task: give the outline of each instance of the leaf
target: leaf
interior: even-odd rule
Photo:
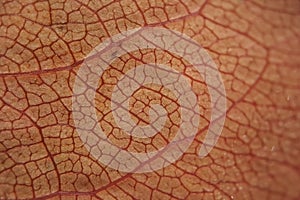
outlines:
[[[67,0],[46,2],[34,1],[0,1],[0,30],[0,135],[0,199],[200,199],[299,199],[300,161],[299,156],[300,128],[299,124],[300,94],[299,57],[300,53],[299,28],[299,3],[295,1],[147,1],[124,0],[118,1],[84,1]],[[200,51],[193,51],[192,40],[198,46],[212,58],[203,57],[202,64],[219,73],[226,92],[226,110],[225,123],[219,138],[209,132],[211,125],[221,125],[218,120],[212,121],[214,110],[225,108],[211,97],[218,94],[221,85],[211,80],[218,80],[207,71],[200,72],[184,54],[192,58]],[[184,101],[191,100],[190,93],[181,93],[188,84],[193,89],[196,104],[189,102],[195,109],[180,108],[180,93]],[[160,152],[150,160],[144,157],[126,157],[128,151],[135,155],[156,152],[171,143],[171,153]],[[148,28],[154,30],[171,30],[179,35],[176,40],[158,31],[146,36],[143,31]],[[190,128],[185,128],[181,140],[175,138],[181,130],[184,120],[197,128],[194,137]],[[117,116],[113,111],[125,109],[119,105],[128,106],[127,120],[135,126],[122,123],[125,115]],[[158,63],[162,66],[149,71],[149,67],[140,68],[137,76],[133,70],[147,63]],[[199,123],[195,118],[187,119],[187,115],[194,113],[199,106]],[[99,126],[105,134],[104,138],[94,131],[94,126]],[[111,149],[100,146],[106,141],[111,141]],[[134,47],[130,42],[130,38],[140,38]],[[189,37],[188,46],[178,40],[182,40]],[[160,86],[159,82],[169,83],[170,87]],[[133,49],[146,43],[148,48]],[[109,67],[101,73],[96,69],[103,69],[104,64]],[[186,82],[179,84],[179,74]],[[209,153],[200,159],[199,152]],[[156,74],[160,79],[148,79]],[[174,50],[184,53],[175,56]],[[119,86],[118,95],[112,96]],[[131,81],[135,76],[140,82]],[[210,152],[208,144],[214,145]],[[148,135],[142,132],[151,130]],[[147,173],[139,169],[148,169]],[[122,150],[125,154],[117,154]],[[127,74],[128,79],[122,78]]]

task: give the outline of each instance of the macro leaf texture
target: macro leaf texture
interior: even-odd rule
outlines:
[[[296,200],[300,199],[300,23],[300,0],[180,0],[83,0],[51,0],[47,1],[29,0],[0,0],[0,199],[81,199],[185,199],[224,200],[228,199],[247,200]],[[159,104],[167,111],[166,120],[161,130],[151,137],[141,138],[130,135],[119,127],[112,110],[111,100],[115,86],[127,72],[142,64],[149,63],[159,63],[180,72],[191,87],[196,96],[200,114],[196,135],[189,146],[178,159],[161,169],[140,173],[118,170],[104,164],[92,153],[87,139],[80,137],[80,130],[74,120],[74,86],[79,73],[92,51],[113,36],[132,30],[151,27],[174,31],[186,35],[202,47],[213,60],[222,79],[226,93],[226,115],[221,134],[212,150],[205,156],[200,158],[198,154],[210,126],[213,106],[210,91],[205,79],[191,64],[188,60],[161,48],[144,48],[116,56],[99,78],[93,99],[98,124],[112,144],[123,150],[137,153],[157,151],[167,145],[178,133],[182,119],[187,116],[181,112],[178,99],[173,91],[156,83],[148,83],[134,92],[128,101],[131,120],[141,127],[147,126],[151,121],[152,106]],[[88,115],[87,106],[82,105],[81,114]],[[160,46],[168,46],[162,38]],[[89,121],[79,121],[89,127]],[[83,84],[88,84],[88,80],[82,80]],[[153,40],[145,38],[149,43]]]

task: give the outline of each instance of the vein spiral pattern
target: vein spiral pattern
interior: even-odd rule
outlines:
[[[199,151],[199,156],[204,157],[210,152],[216,143],[221,133],[224,124],[226,113],[226,95],[223,83],[217,67],[206,51],[196,42],[184,34],[171,30],[163,28],[146,27],[132,30],[113,36],[95,48],[86,58],[78,72],[75,80],[73,92],[72,105],[73,117],[77,132],[88,150],[101,163],[114,169],[124,172],[141,173],[154,171],[165,167],[178,160],[191,144],[198,131],[200,114],[197,99],[189,83],[184,77],[184,75],[173,69],[158,63],[149,63],[137,66],[125,73],[114,88],[111,99],[111,106],[115,122],[126,133],[139,138],[146,138],[151,137],[161,130],[165,123],[167,114],[166,110],[160,105],[152,105],[149,114],[151,122],[148,126],[139,126],[131,119],[129,109],[129,100],[132,94],[143,85],[148,84],[156,84],[161,85],[173,92],[180,105],[181,121],[179,130],[176,135],[168,145],[156,151],[143,153],[139,153],[127,151],[118,147],[111,142],[98,123],[94,100],[96,91],[98,87],[99,79],[115,59],[130,52],[143,49],[158,49],[170,52],[185,59],[199,72],[205,81],[210,95],[212,110],[211,118],[209,128],[207,134]]]

